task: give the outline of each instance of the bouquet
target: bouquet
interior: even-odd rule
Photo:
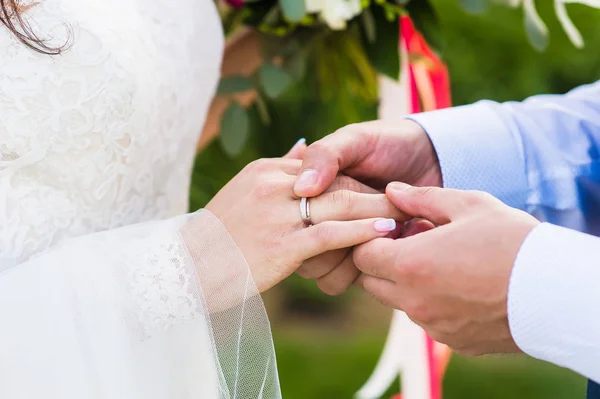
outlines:
[[[343,88],[349,91],[351,96],[367,103],[377,102],[377,74],[397,80],[400,74],[400,17],[409,16],[416,29],[439,56],[442,52],[444,43],[438,19],[430,0],[221,0],[222,19],[227,34],[243,26],[259,33],[264,59],[263,65],[251,76],[232,76],[222,79],[219,89],[219,95],[231,96],[237,93],[253,90],[257,93],[256,102],[261,123],[269,124],[268,100],[277,100],[294,84],[301,81],[309,68],[310,78],[316,80],[321,101],[328,102]],[[455,0],[462,4],[466,11],[473,14],[485,11],[490,2],[523,10],[524,29],[534,49],[542,51],[548,46],[548,29],[536,9],[534,0]],[[220,140],[225,151],[232,157],[243,149],[252,125],[248,111],[233,100],[222,118]],[[579,32],[567,14],[566,3],[578,3],[600,8],[600,0],[549,0],[554,2],[555,12],[567,35],[575,46],[582,47],[583,41]],[[419,57],[409,53],[408,57]]]
[[[405,0],[226,0],[227,6],[221,8],[224,27],[227,34],[245,27],[259,32],[264,62],[252,76],[231,76],[222,79],[217,93],[228,96],[244,91],[253,90],[257,93],[256,102],[262,124],[269,124],[268,102],[279,98],[294,84],[301,81],[308,70],[318,86],[319,101],[330,102],[342,88],[350,92],[350,97],[369,103],[377,102],[377,75],[381,74],[397,80],[400,72],[400,16],[410,14],[415,25],[434,48],[441,50],[441,40],[437,17],[433,8],[428,0],[409,1]],[[223,148],[231,157],[241,152],[248,137],[250,126],[257,125],[249,121],[250,113],[233,100],[222,117],[220,138]]]

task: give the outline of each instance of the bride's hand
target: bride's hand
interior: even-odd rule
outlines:
[[[305,228],[300,214],[299,199],[293,195],[293,185],[302,161],[290,159],[261,159],[250,164],[229,182],[211,201],[206,208],[220,219],[246,258],[259,291],[263,292],[290,275],[306,260],[328,251],[351,247],[391,233],[395,228],[394,220],[403,221],[408,219],[392,205],[383,194],[367,194],[343,190],[332,191],[310,200],[310,209],[313,226]]]

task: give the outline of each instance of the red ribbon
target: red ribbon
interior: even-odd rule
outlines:
[[[402,16],[400,22],[400,35],[402,44],[407,51],[409,59],[408,64],[408,73],[410,88],[411,113],[415,113],[450,107],[451,101],[449,75],[446,66],[428,45],[424,38],[415,28],[409,16]],[[430,399],[442,399],[442,381],[446,366],[449,359],[450,352],[448,348],[440,355],[436,356],[435,349],[438,344],[425,333],[426,339],[429,371]],[[402,395],[398,394],[391,399],[400,399]]]

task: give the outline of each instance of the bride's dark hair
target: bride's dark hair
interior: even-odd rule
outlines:
[[[37,52],[50,55],[58,55],[64,50],[65,46],[57,47],[50,46],[35,33],[27,21],[23,18],[22,13],[39,3],[34,2],[24,6],[19,4],[19,0],[0,0],[0,22],[14,34],[23,44]]]

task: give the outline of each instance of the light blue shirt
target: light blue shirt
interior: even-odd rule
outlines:
[[[600,82],[573,90],[565,95],[546,95],[532,97],[523,102],[499,103],[483,101],[470,105],[410,116],[425,129],[432,141],[439,158],[445,187],[487,191],[511,206],[525,210],[545,222],[533,230],[520,249],[511,276],[508,299],[509,324],[515,341],[524,352],[544,360],[573,369],[589,378],[600,381],[600,238],[573,230],[600,235]]]

